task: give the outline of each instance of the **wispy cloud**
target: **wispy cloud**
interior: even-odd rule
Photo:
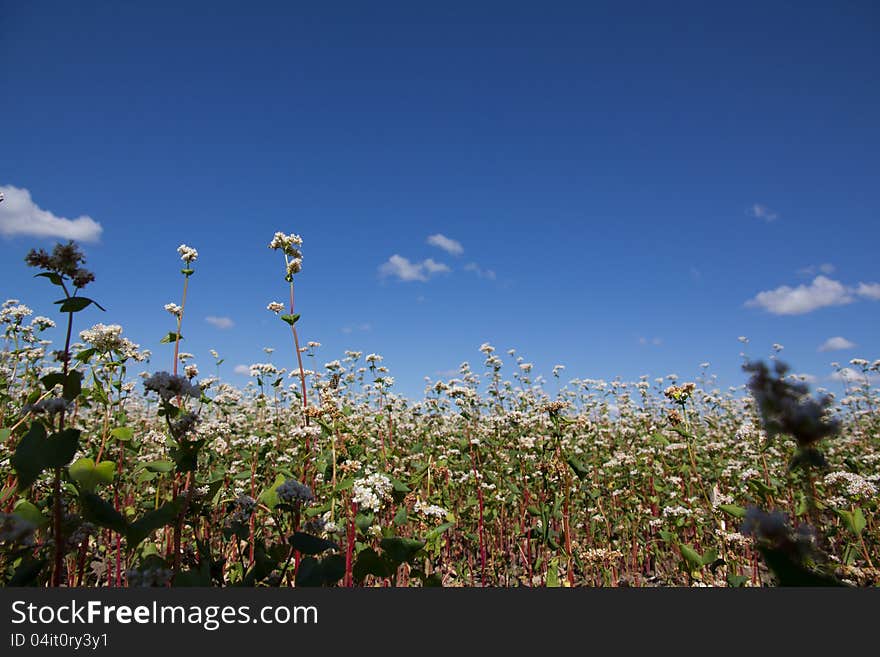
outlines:
[[[481,268],[477,263],[472,262],[464,265],[464,270],[466,271],[475,273],[478,277],[496,281],[497,276],[495,270]]]
[[[464,251],[462,244],[456,240],[450,238],[438,233],[439,234],[430,235],[427,239],[427,243],[443,250],[452,255],[461,255]]]
[[[639,337],[638,341],[640,345],[649,345],[658,346],[662,344],[662,339],[658,337],[649,338],[645,337]]]
[[[771,210],[765,205],[759,203],[755,203],[747,211],[748,215],[765,221],[769,223],[774,221],[779,217],[778,213]]]
[[[763,291],[745,303],[746,307],[758,307],[777,315],[790,315],[805,314],[824,307],[850,304],[861,298],[880,301],[880,283],[860,283],[858,287],[853,288],[825,276],[818,276],[808,285],[803,284],[793,287],[784,285],[772,290]]]
[[[836,269],[834,265],[830,263],[823,263],[818,265],[809,265],[798,270],[798,273],[805,276],[815,276],[817,273],[829,275],[833,273]]]
[[[347,326],[342,328],[341,332],[345,334],[350,334],[356,331],[365,332],[370,331],[372,327],[370,323],[363,323],[356,326]]]
[[[866,373],[849,367],[845,367],[833,372],[830,376],[831,380],[847,383],[863,384],[867,382],[872,384],[880,381],[880,375]]]
[[[818,351],[822,352],[851,349],[857,346],[856,344],[841,336],[828,338],[822,345],[819,346]]]
[[[40,208],[32,199],[29,190],[8,185],[0,187],[0,194],[4,198],[0,204],[0,234],[7,238],[17,236],[51,237],[89,242],[98,241],[103,230],[101,225],[90,217],[85,215],[72,219],[57,216],[51,212]]]
[[[397,254],[394,254],[384,263],[379,268],[380,275],[384,277],[394,277],[401,281],[407,282],[416,281],[427,281],[430,276],[439,273],[447,273],[451,271],[447,265],[435,261],[429,258],[420,262],[415,263],[404,257]]]
[[[233,367],[233,372],[236,374],[248,376],[250,375],[250,367],[246,365],[240,364]]]
[[[232,328],[234,326],[234,322],[231,318],[223,316],[207,316],[205,319],[206,322],[219,329],[223,330]]]
[[[856,294],[867,299],[874,300],[880,300],[880,283],[860,283],[856,290]]]

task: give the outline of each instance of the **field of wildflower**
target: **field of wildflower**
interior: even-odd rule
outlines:
[[[3,339],[0,370],[0,580],[6,586],[138,587],[143,586],[405,586],[488,587],[876,585],[880,580],[877,486],[880,479],[880,395],[872,385],[880,361],[852,360],[863,380],[849,380],[844,396],[815,395],[778,360],[744,363],[743,386],[717,391],[709,374],[689,383],[670,377],[629,382],[573,378],[551,397],[515,352],[500,353],[489,343],[474,348],[475,365],[462,364],[457,377],[429,384],[420,400],[399,397],[380,355],[349,351],[312,372],[303,366],[303,357],[318,355],[319,343],[300,341],[293,284],[302,267],[302,239],[277,232],[266,255],[279,259],[279,288],[284,298],[266,307],[291,329],[290,356],[251,365],[252,382],[239,390],[216,376],[202,377],[194,356],[180,349],[188,294],[199,263],[197,250],[182,244],[180,299],[165,306],[172,329],[148,351],[126,339],[122,325],[95,322],[103,307],[85,294],[94,277],[75,242],[29,252],[24,261],[59,299],[57,317],[38,317],[21,300],[8,299],[0,310]],[[42,333],[57,324],[67,339],[51,345]],[[214,351],[210,370],[223,359]]]

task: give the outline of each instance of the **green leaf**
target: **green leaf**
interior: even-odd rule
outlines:
[[[152,532],[175,522],[179,516],[185,500],[185,496],[180,496],[164,504],[157,509],[148,512],[128,526],[126,533],[126,539],[131,550],[148,537]]]
[[[18,490],[23,491],[33,484],[45,468],[43,447],[46,440],[46,431],[42,423],[34,421],[28,431],[19,442],[11,461],[12,465],[16,472],[18,479]]]
[[[278,474],[273,484],[262,492],[257,500],[272,510],[278,505],[279,501],[276,491],[277,488],[287,480],[283,474]]]
[[[737,518],[744,518],[746,514],[746,509],[742,507],[736,505],[730,504],[721,504],[717,507],[731,516]]]
[[[13,513],[23,519],[39,528],[49,524],[49,519],[42,514],[36,505],[24,499],[20,499],[15,505],[13,509]]]
[[[177,447],[173,447],[169,449],[169,454],[176,465],[179,472],[187,472],[194,471],[197,466],[198,455],[206,439],[192,441],[186,440],[179,443]]]
[[[48,563],[48,559],[35,559],[28,555],[22,561],[15,571],[8,583],[10,587],[28,586],[36,583],[36,581],[42,569]]]
[[[161,344],[165,344],[174,343],[178,341],[178,339],[181,341],[184,339],[182,335],[178,338],[178,333],[175,331],[171,331],[166,334],[160,341]]]
[[[853,512],[842,510],[837,510],[837,514],[839,515],[850,532],[858,536],[862,533],[866,525],[866,520],[860,508],[856,507]]]
[[[454,523],[448,522],[440,525],[432,530],[426,534],[426,541],[433,541],[440,537],[444,533],[454,526]]]
[[[100,526],[105,527],[122,534],[126,533],[128,524],[122,515],[111,504],[92,492],[85,492],[81,495],[80,500],[83,511],[83,516],[91,522]]]
[[[56,385],[63,385],[65,381],[65,377],[63,372],[53,372],[44,376],[40,380],[47,391],[51,391]]]
[[[86,363],[97,353],[97,349],[93,348],[86,348],[76,354],[75,359],[82,363]]]
[[[80,395],[82,387],[82,373],[76,370],[72,370],[68,372],[63,384],[63,398],[68,401],[72,401]]]
[[[300,314],[285,314],[280,316],[280,318],[287,323],[292,326],[300,319]]]
[[[116,427],[110,431],[110,434],[118,440],[124,442],[129,441],[133,438],[134,434],[132,428],[128,427]]]
[[[691,571],[699,570],[704,565],[702,556],[691,547],[687,545],[680,545],[679,548]]]
[[[45,467],[59,468],[68,465],[71,461],[79,447],[80,430],[69,428],[62,431],[54,433],[44,442],[44,461]]]
[[[288,540],[295,550],[307,555],[316,555],[331,549],[338,550],[339,546],[335,543],[306,533],[296,531]]]
[[[590,475],[590,471],[585,465],[573,458],[569,458],[567,461],[568,465],[570,466],[578,478],[582,480]]]
[[[363,582],[367,575],[371,575],[382,578],[391,577],[396,570],[395,565],[388,559],[381,556],[372,548],[366,548],[360,552],[352,570],[353,577],[358,582]]]
[[[557,588],[560,586],[559,582],[558,561],[558,557],[553,557],[548,564],[548,569],[546,579],[546,586],[549,588]]]
[[[358,513],[356,516],[355,521],[356,526],[360,531],[364,533],[371,527],[375,520],[375,516],[371,514]]]
[[[425,542],[409,538],[397,537],[384,538],[380,542],[380,546],[385,554],[394,562],[398,564],[411,561],[421,549],[425,546]]]
[[[172,461],[162,460],[155,460],[144,465],[145,469],[151,472],[158,473],[168,473],[172,471],[174,467],[174,463]]]
[[[60,304],[60,312],[69,313],[75,313],[81,311],[90,305],[93,304],[103,311],[107,310],[91,298],[83,297],[69,297],[67,298],[56,301],[55,304]]]
[[[318,559],[312,556],[307,556],[300,561],[296,576],[295,583],[297,587],[320,587],[324,582],[321,565]]]
[[[44,277],[48,279],[51,283],[58,286],[62,286],[63,282],[62,278],[59,274],[52,272],[44,272],[35,275],[34,277]]]
[[[96,465],[92,459],[84,457],[79,459],[70,465],[69,470],[70,477],[79,484],[81,490],[93,492],[96,487],[99,483],[110,484],[113,482],[115,471],[115,464],[111,461],[103,461]]]
[[[704,553],[701,561],[704,566],[714,563],[718,558],[717,551],[713,548],[709,548]]]

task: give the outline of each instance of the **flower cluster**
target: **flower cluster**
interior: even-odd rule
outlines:
[[[294,505],[303,504],[307,505],[315,499],[312,490],[306,485],[294,479],[288,479],[276,488],[276,493],[279,500],[283,503]]]
[[[198,257],[198,253],[197,250],[184,244],[182,244],[178,247],[177,251],[180,256],[182,261],[188,265],[195,261]]]
[[[302,270],[302,253],[300,249],[303,243],[302,239],[299,235],[293,234],[287,235],[281,232],[276,232],[273,238],[269,244],[269,248],[275,250],[280,250],[284,253],[286,265],[286,280],[290,282],[293,276]]]
[[[73,282],[74,287],[80,289],[84,287],[95,279],[94,274],[79,265],[85,263],[85,257],[79,247],[72,240],[65,244],[56,244],[51,255],[42,249],[32,249],[25,258],[26,263],[30,266],[68,278]]]
[[[390,497],[392,486],[390,479],[385,475],[377,473],[373,473],[355,481],[352,487],[352,499],[360,508],[369,510],[373,512],[377,512],[381,510]]]
[[[144,381],[144,386],[147,391],[152,391],[157,392],[162,400],[166,402],[175,397],[189,396],[195,398],[200,398],[201,394],[200,388],[192,383],[184,376],[171,374],[163,371],[155,373]]]

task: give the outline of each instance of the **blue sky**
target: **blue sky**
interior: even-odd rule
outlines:
[[[264,306],[286,294],[281,256],[266,247],[275,230],[302,234],[305,270],[296,279],[301,338],[321,342],[321,364],[353,349],[383,354],[401,393],[419,395],[424,377],[483,361],[478,346],[489,340],[503,354],[511,346],[547,378],[554,364],[566,364],[565,377],[695,376],[706,360],[725,386],[743,383],[738,335],[750,337],[749,354],[766,357],[775,341],[784,345],[783,359],[827,385],[831,361],[880,357],[880,276],[876,257],[880,225],[880,84],[880,10],[875,3],[445,3],[186,3],[8,3],[0,15],[0,126],[0,184],[7,198],[0,206],[0,297],[16,297],[49,316],[54,293],[21,260],[31,246],[52,246],[45,232],[79,235],[98,278],[89,292],[109,309],[80,313],[80,323],[121,323],[130,338],[155,352],[154,367],[168,368],[172,353],[157,340],[174,326],[162,306],[180,298],[177,246],[184,242],[200,250],[184,322],[185,350],[195,353],[204,374],[212,370],[208,349],[218,349],[231,379],[233,365],[266,361],[262,347],[275,347],[274,362],[293,366],[288,330]],[[855,346],[835,351],[819,351],[830,337]],[[208,316],[231,319],[225,330],[205,321]]]

